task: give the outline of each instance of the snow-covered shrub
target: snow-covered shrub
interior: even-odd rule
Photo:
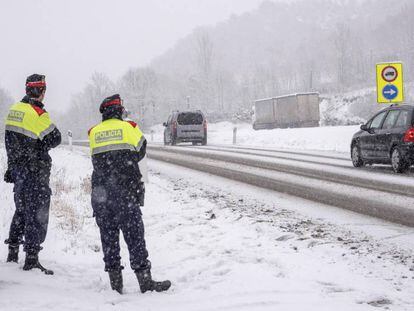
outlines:
[[[92,190],[91,177],[90,175],[87,176],[82,179],[82,180],[80,185],[81,189],[85,194],[90,195],[91,195]]]

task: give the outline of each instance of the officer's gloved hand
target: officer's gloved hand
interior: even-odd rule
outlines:
[[[144,206],[145,196],[145,184],[142,182],[140,182],[138,186],[138,201],[140,206]]]
[[[10,169],[6,169],[8,170],[6,171],[4,177],[4,181],[7,183],[14,183],[15,181],[13,177],[12,172]]]

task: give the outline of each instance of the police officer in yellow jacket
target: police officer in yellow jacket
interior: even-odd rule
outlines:
[[[124,109],[120,96],[116,94],[105,99],[100,106],[103,121],[88,131],[93,166],[92,185],[92,196],[91,201],[98,228],[99,226],[104,257],[105,269],[109,274],[111,288],[122,294],[123,286],[119,239],[120,230],[122,232],[129,251],[131,268],[135,271],[142,293],[154,290],[158,292],[168,290],[171,285],[170,281],[155,282],[151,276],[151,266],[148,256],[144,235],[144,227],[140,208],[144,203],[144,185],[141,181],[141,174],[138,163],[145,156],[146,148],[146,140],[136,123],[123,120]]]
[[[45,239],[48,225],[51,191],[49,187],[49,181],[51,166],[51,158],[47,152],[61,143],[61,133],[51,121],[48,113],[44,108],[43,101],[46,89],[45,76],[37,74],[33,74],[26,79],[26,95],[22,100],[11,107],[6,120],[5,137],[5,143],[8,161],[8,168],[4,177],[5,181],[14,184],[14,197],[16,208],[10,228],[9,238],[5,241],[9,246],[8,262],[18,262],[19,245],[24,243],[24,250],[27,254],[23,270],[29,270],[37,268],[48,274],[53,274],[53,271],[45,269],[39,262],[38,254]]]

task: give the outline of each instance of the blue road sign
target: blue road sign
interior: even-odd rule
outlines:
[[[394,85],[391,84],[387,85],[383,88],[382,93],[385,99],[390,100],[390,101],[394,99],[398,96],[399,91],[397,87]]]

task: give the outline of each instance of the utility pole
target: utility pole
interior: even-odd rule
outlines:
[[[152,100],[152,127],[155,123],[155,102],[156,101]]]
[[[310,87],[310,91],[314,90],[313,89],[313,70],[311,70],[310,73],[310,82],[309,80]]]
[[[187,109],[190,109],[190,96],[187,96],[186,99],[187,105]]]

